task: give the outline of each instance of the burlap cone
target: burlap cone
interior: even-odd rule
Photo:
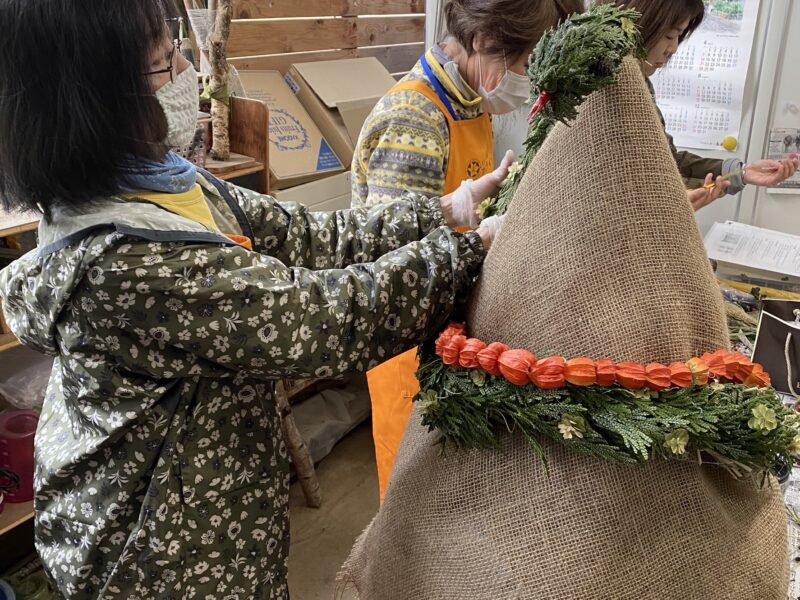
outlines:
[[[358,541],[340,576],[363,600],[438,599],[778,600],[786,597],[788,570],[786,520],[777,486],[760,492],[751,481],[736,481],[717,466],[659,460],[637,467],[611,465],[542,439],[550,469],[549,477],[520,434],[505,435],[496,451],[462,451],[442,457],[416,411],[411,417],[383,506],[371,526]],[[683,186],[637,63],[625,63],[618,84],[589,97],[573,127],[557,127],[529,168],[513,202],[504,229],[490,253],[472,303],[469,326],[472,335],[545,354],[668,363],[726,346],[727,336],[721,301]]]

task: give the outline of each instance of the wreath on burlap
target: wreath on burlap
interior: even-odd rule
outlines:
[[[546,436],[578,451],[617,463],[639,463],[655,457],[713,462],[727,469],[734,477],[765,476],[777,465],[785,469],[792,463],[792,453],[800,451],[800,417],[783,405],[763,369],[738,353],[720,351],[671,365],[618,363],[596,357],[536,357],[528,351],[469,337],[462,324],[450,324],[435,341],[420,347],[419,392],[416,397],[424,424],[439,433],[442,447],[494,448],[502,431],[520,430],[538,456],[545,459],[538,436]],[[480,210],[483,217],[505,213],[526,170],[555,125],[574,121],[580,104],[592,93],[614,83],[626,56],[647,57],[636,23],[638,13],[609,5],[592,6],[587,13],[571,17],[554,30],[545,34],[535,50],[528,72],[532,85],[533,108],[523,156],[513,167],[497,197],[485,201]]]
[[[544,435],[578,451],[617,463],[638,463],[656,456],[679,459],[695,456],[698,461],[722,465],[737,478],[769,472],[776,464],[791,465],[791,454],[800,451],[798,416],[782,404],[762,366],[754,363],[741,353],[722,350],[668,365],[622,362],[584,357],[549,356],[538,360],[530,351],[468,337],[464,324],[450,324],[433,343],[420,347],[420,392],[416,397],[423,416],[423,424],[439,432],[441,444],[464,448],[490,448],[496,445],[498,431],[520,430],[539,456],[545,458],[537,436]]]

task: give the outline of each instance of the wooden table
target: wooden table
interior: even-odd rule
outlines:
[[[0,238],[11,237],[30,231],[35,231],[38,227],[40,216],[35,213],[11,213],[0,210]],[[0,352],[12,349],[18,347],[20,343],[13,334],[0,332]],[[2,528],[2,519],[4,515],[0,515],[0,531]]]
[[[38,227],[40,216],[35,213],[11,213],[0,210],[0,237],[14,236],[26,232],[36,230]]]

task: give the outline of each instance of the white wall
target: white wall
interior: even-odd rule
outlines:
[[[758,84],[758,94],[752,144],[749,161],[767,155],[770,128],[800,128],[800,3],[796,0],[772,0],[769,9],[769,35],[765,45],[764,62],[765,67]],[[770,191],[763,188],[749,188],[743,193],[739,220],[759,226],[800,235],[800,193],[791,193]]]
[[[446,0],[426,0],[426,25],[425,34],[426,48],[429,48],[439,41],[444,28],[443,17],[443,7]]]
[[[761,0],[758,20],[743,101],[742,122],[738,138],[739,146],[736,151],[730,153],[723,150],[689,150],[703,156],[722,158],[738,157],[748,162],[761,157],[763,142],[763,127],[758,124],[763,121],[765,110],[762,103],[764,84],[770,80],[774,81],[777,64],[775,57],[779,46],[775,44],[774,32],[775,22],[773,17],[774,5],[787,2],[789,0]],[[734,197],[727,196],[696,213],[698,224],[703,234],[716,222],[731,220],[750,222],[747,218],[742,219],[743,208],[746,198],[754,193],[754,189],[746,188],[742,195]]]

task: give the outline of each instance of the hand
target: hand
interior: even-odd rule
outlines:
[[[509,168],[514,160],[514,154],[510,149],[505,155],[499,167],[494,171],[476,180],[465,180],[455,192],[441,198],[442,208],[446,223],[451,227],[476,227],[479,221],[477,212],[480,204],[486,199],[495,194],[508,176]]]
[[[704,185],[709,185],[713,182],[714,186],[708,189],[704,187],[687,191],[689,201],[695,211],[697,211],[713,202],[725,193],[730,186],[730,182],[725,180],[721,177],[717,177],[715,182],[713,174],[709,174],[705,177]]]
[[[760,160],[746,166],[743,178],[744,183],[758,186],[773,187],[794,175],[798,167],[798,160],[796,155],[789,159],[779,160]]]
[[[515,156],[513,150],[507,150],[497,169],[490,173],[476,180],[472,184],[472,193],[477,199],[475,210],[482,201],[496,194],[509,175],[509,169],[514,162]]]
[[[480,236],[486,251],[490,249],[494,240],[502,227],[505,217],[506,216],[492,216],[483,220],[477,230],[478,235]]]

